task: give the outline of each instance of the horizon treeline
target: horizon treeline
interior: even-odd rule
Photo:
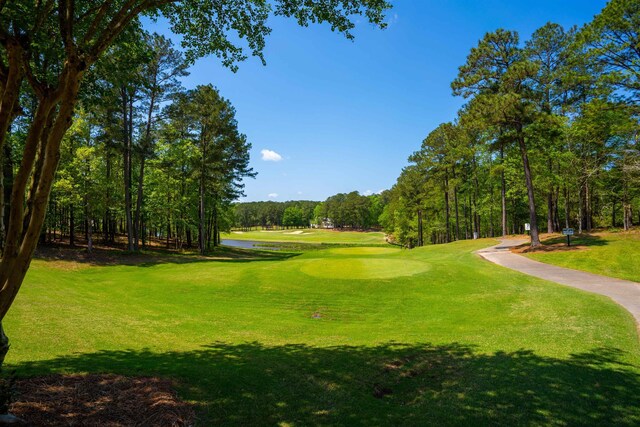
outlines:
[[[275,201],[241,202],[234,204],[235,214],[234,228],[248,230],[254,227],[259,227],[266,229],[318,227],[345,228],[356,230],[364,230],[381,227],[379,219],[387,200],[386,193],[363,195],[356,191],[348,193],[341,193],[328,197],[324,202],[303,200],[279,202]]]
[[[384,229],[403,245],[412,246],[479,237],[489,237],[525,232],[525,223],[530,224],[532,245],[539,245],[539,230],[551,233],[572,227],[580,232],[599,227],[619,227],[625,230],[640,222],[640,48],[640,7],[637,1],[613,0],[590,23],[579,29],[549,23],[535,31],[529,39],[522,42],[517,32],[502,29],[486,34],[470,52],[451,86],[454,94],[468,100],[452,122],[444,123],[429,133],[418,150],[409,157],[410,165],[404,168],[392,189],[381,220]]]

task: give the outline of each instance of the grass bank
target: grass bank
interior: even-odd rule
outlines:
[[[631,232],[606,232],[580,235],[572,237],[572,247],[568,248],[565,244],[566,240],[565,236],[553,236],[544,240],[543,243],[548,246],[552,246],[552,250],[530,253],[525,255],[538,261],[565,267],[633,281],[640,282],[640,235],[640,230]]]

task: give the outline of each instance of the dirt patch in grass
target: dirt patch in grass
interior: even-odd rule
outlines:
[[[550,244],[544,244],[539,246],[535,248],[531,248],[528,244],[515,247],[511,248],[511,252],[519,254],[526,253],[539,253],[558,252],[577,251],[581,251],[589,248],[585,245],[577,245],[567,246],[566,243],[554,243]]]
[[[15,381],[18,397],[11,407],[11,413],[27,421],[28,425],[41,426],[189,426],[194,425],[195,415],[192,405],[178,399],[170,381],[157,378],[141,377],[134,378],[108,374],[110,375],[53,375]]]

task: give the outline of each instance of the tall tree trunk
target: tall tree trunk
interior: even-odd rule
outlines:
[[[0,255],[4,246],[6,231],[8,226],[10,207],[10,201],[13,183],[13,163],[11,146],[5,142],[4,147],[0,151],[1,155],[0,164],[0,180],[1,184],[0,189]]]
[[[26,137],[21,164],[15,177],[11,196],[10,219],[8,225],[4,250],[0,264],[0,321],[4,318],[20,288],[33,256],[44,221],[51,189],[60,157],[60,144],[70,124],[78,93],[79,84],[84,66],[77,58],[73,57],[67,61],[60,73],[59,85],[54,91],[38,93],[38,103]],[[44,156],[42,160],[37,162],[38,170],[33,170],[38,153]],[[25,205],[25,196],[30,184],[29,199]],[[0,350],[0,360],[4,360],[4,354]],[[38,150],[38,144],[44,145],[44,149]],[[2,342],[7,344],[3,333]],[[5,352],[8,346],[3,345]]]
[[[585,182],[585,207],[586,225],[586,229],[589,233],[592,229],[592,223],[591,194],[590,187],[588,179]]]
[[[445,212],[445,239],[446,243],[450,243],[450,218],[449,195],[449,191],[448,174],[445,170],[444,186],[444,190]]]
[[[73,203],[71,203],[69,209],[69,243],[71,247],[75,246],[75,212]]]
[[[88,198],[85,199],[86,210],[87,232],[87,252],[92,254],[93,248],[93,222],[91,214],[91,209]]]
[[[478,212],[479,188],[479,182],[477,174],[477,163],[475,155],[472,158],[473,167],[474,171],[474,188],[473,207],[473,211],[474,225],[475,231],[474,238],[480,238],[480,225],[481,221],[480,216]]]
[[[518,142],[521,153],[523,164],[526,184],[528,197],[529,213],[530,224],[531,242],[531,247],[535,247],[540,245],[539,235],[536,212],[535,199],[532,175],[524,136],[521,127],[518,131]]]
[[[566,184],[563,188],[564,196],[564,204],[565,224],[565,228],[569,228],[570,226],[570,207],[569,192],[567,187]]]
[[[215,247],[219,246],[219,221],[218,223],[219,218],[217,204],[215,202],[212,210],[213,212],[212,218],[213,222],[213,232],[212,230],[213,238],[213,246]]]
[[[456,236],[456,240],[460,240],[460,236],[459,215],[459,209],[458,192],[458,188],[456,185],[454,188],[454,194],[455,216],[455,220]]]
[[[553,201],[554,191],[553,184],[549,184],[549,187],[547,195],[547,233],[551,234],[554,232],[553,215]],[[553,175],[553,163],[550,158],[548,161],[548,169],[550,177]]]
[[[140,161],[140,168],[138,180],[137,196],[135,214],[135,221],[134,219],[136,233],[135,234],[134,248],[137,252],[139,249],[139,245],[140,233],[142,229],[141,218],[141,212],[143,197],[143,187],[145,167],[145,154],[142,154]]]
[[[422,247],[424,243],[423,242],[423,213],[422,209],[418,209],[417,211],[418,229],[418,235],[417,246]]]
[[[502,235],[503,237],[507,236],[508,232],[507,217],[507,211],[506,188],[506,182],[504,168],[504,148],[501,144],[500,151],[501,163],[503,166],[501,172],[501,215]]]
[[[202,173],[200,178],[199,187],[199,215],[198,232],[199,230],[198,238],[199,250],[201,255],[204,255],[206,250],[205,246],[206,242],[205,237],[205,198],[204,177],[204,173]]]
[[[549,233],[553,233],[554,231],[553,214],[554,207],[553,202],[553,188],[550,188],[547,194],[547,232]]]
[[[123,163],[124,185],[125,207],[125,213],[127,240],[127,248],[130,252],[134,251],[134,233],[132,215],[131,178],[132,148],[131,133],[132,125],[130,121],[131,116],[129,112],[130,103],[129,102],[129,93],[124,85],[121,89],[121,95],[123,122]]]
[[[489,233],[490,237],[494,238],[494,218],[493,214],[494,208],[494,194],[493,183],[491,183],[490,186],[490,202],[489,223]]]
[[[585,223],[584,208],[583,186],[581,186],[579,192],[578,191],[579,199],[579,207],[578,218],[579,234],[582,234]]]

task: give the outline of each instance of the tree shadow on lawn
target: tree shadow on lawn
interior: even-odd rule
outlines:
[[[341,346],[322,348],[301,345],[266,346],[256,342],[236,345],[217,343],[193,351],[156,353],[148,350],[107,351],[66,356],[14,366],[20,376],[40,375],[52,372],[103,372],[130,375],[149,375],[169,377],[178,381],[181,397],[197,402],[200,425],[322,425],[327,424],[350,425],[531,425],[546,424],[569,425],[638,425],[640,421],[640,378],[637,368],[622,362],[623,352],[609,348],[600,348],[563,359],[541,356],[527,350],[489,354],[480,353],[472,346],[454,343],[445,345],[387,343],[371,347]]]
[[[552,235],[543,239],[542,245],[532,249],[529,242],[513,248],[514,252],[519,253],[530,253],[575,251],[587,249],[588,247],[605,246],[609,244],[608,240],[596,235],[586,234],[584,233],[571,236],[571,246],[567,246],[567,238],[563,235]]]
[[[81,248],[55,247],[38,248],[35,258],[47,262],[63,263],[67,262],[83,264],[94,266],[116,266],[123,265],[149,267],[161,264],[178,264],[212,262],[232,262],[241,263],[261,261],[274,261],[285,260],[300,255],[300,253],[290,252],[279,252],[260,250],[220,247],[205,256],[193,253],[182,253],[175,251],[158,249],[137,253],[133,253],[116,249],[95,249],[91,254]]]

